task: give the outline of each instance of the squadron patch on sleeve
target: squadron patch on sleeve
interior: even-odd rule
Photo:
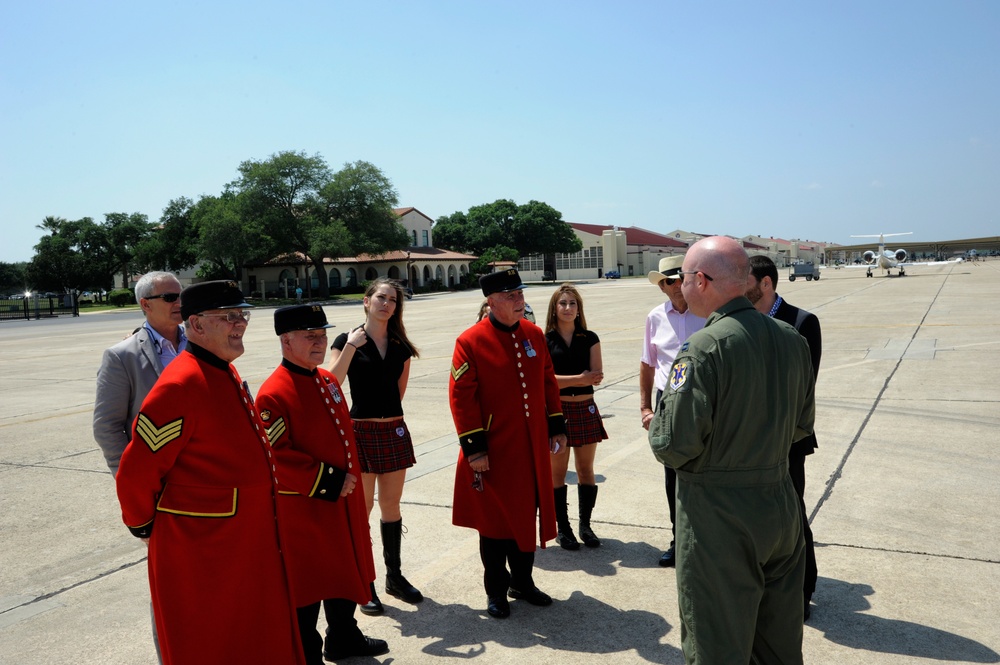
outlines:
[[[458,380],[469,368],[468,362],[464,362],[461,366],[457,367],[452,366],[451,371],[454,382]]]
[[[267,433],[268,439],[273,446],[287,430],[283,417],[280,417],[272,423],[270,427],[267,428]]]
[[[145,414],[140,413],[137,420],[136,427],[136,432],[140,437],[154,453],[168,443],[180,437],[182,432],[183,418],[178,419],[170,422],[161,427],[157,427]]]
[[[679,362],[672,367],[671,372],[669,386],[672,391],[676,392],[684,386],[688,377],[689,368],[687,363]]]

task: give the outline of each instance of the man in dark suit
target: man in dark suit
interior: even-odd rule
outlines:
[[[92,428],[94,437],[102,451],[113,475],[117,475],[120,459],[132,436],[132,426],[144,400],[166,366],[185,348],[187,340],[183,330],[179,297],[181,286],[176,276],[168,272],[150,272],[140,278],[135,288],[135,297],[146,319],[143,325],[133,335],[105,350],[98,373]],[[160,658],[160,650],[154,621],[153,626],[154,645]]]
[[[752,256],[750,260],[751,269],[746,296],[758,311],[794,326],[808,343],[814,376],[818,376],[822,350],[821,327],[818,319],[814,314],[791,305],[783,300],[776,292],[778,277],[777,269],[772,260],[765,256]],[[806,545],[806,571],[804,583],[804,616],[807,620],[810,615],[809,602],[814,592],[818,575],[812,534],[805,508],[804,498],[805,478],[804,471],[805,457],[813,453],[818,446],[815,435],[811,434],[793,444],[789,454],[789,472],[800,501],[804,536]]]

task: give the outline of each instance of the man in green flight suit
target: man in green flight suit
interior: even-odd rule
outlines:
[[[790,444],[812,432],[814,420],[814,380],[807,343],[791,326],[758,313],[745,297],[750,262],[741,244],[729,237],[709,237],[694,244],[687,253],[682,268],[682,292],[693,314],[708,317],[704,329],[693,334],[680,350],[671,369],[670,381],[649,430],[650,445],[658,460],[677,469],[677,582],[683,650],[687,664],[744,665],[749,662],[786,665],[802,663],[804,544],[797,497],[787,469]]]

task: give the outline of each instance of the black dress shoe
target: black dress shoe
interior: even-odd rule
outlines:
[[[506,598],[488,596],[487,612],[491,616],[500,619],[510,617],[510,605]]]
[[[365,636],[363,636],[361,640],[345,646],[338,646],[333,650],[329,649],[325,649],[323,655],[326,660],[333,661],[352,657],[363,656],[371,657],[381,655],[387,653],[389,649],[386,641]]]
[[[508,597],[518,600],[524,600],[533,605],[540,606],[547,606],[552,604],[552,598],[540,590],[536,587],[532,587],[529,591],[522,591],[511,588],[508,591]]]
[[[675,567],[675,547],[673,541],[665,553],[659,558],[659,565],[663,567]]]
[[[384,608],[375,591],[374,583],[371,583],[370,591],[371,595],[371,600],[366,604],[359,606],[360,611],[364,614],[370,616],[376,616],[384,614]]]

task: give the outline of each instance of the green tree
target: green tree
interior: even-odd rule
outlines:
[[[241,216],[244,221],[260,228],[264,238],[269,238],[279,253],[297,252],[308,258],[319,276],[321,295],[328,295],[327,277],[323,264],[323,253],[319,245],[334,245],[343,234],[332,227],[318,192],[331,181],[331,172],[319,154],[310,157],[303,152],[285,151],[273,155],[266,161],[245,160],[239,167],[240,178],[229,186],[239,194]]]
[[[342,225],[346,233],[346,247],[329,248],[324,252],[325,256],[335,257],[365,253],[377,255],[390,251],[403,249],[410,245],[409,236],[393,210],[398,204],[398,195],[388,177],[373,164],[360,160],[353,163],[347,163],[319,193],[327,208],[327,214],[335,226]]]
[[[470,273],[474,275],[479,274],[485,274],[491,271],[488,264],[497,261],[517,261],[519,257],[517,250],[509,247],[500,245],[488,248],[474,261],[470,263]]]
[[[513,222],[513,245],[521,255],[565,253],[571,254],[580,251],[583,247],[583,243],[577,236],[570,225],[562,219],[562,214],[546,203],[533,200],[518,207]]]
[[[493,247],[507,247],[516,250],[518,257],[531,254],[572,253],[582,250],[582,243],[562,217],[561,213],[545,203],[532,200],[528,204],[518,205],[509,199],[500,199],[493,203],[472,207],[467,213],[457,212],[450,216],[440,217],[434,225],[435,244],[456,250],[481,255]]]
[[[77,290],[109,288],[114,274],[120,265],[118,255],[112,251],[112,243],[105,226],[98,225],[89,217],[72,222],[61,218],[48,217],[38,228],[49,231],[49,235],[43,236],[35,247],[36,254],[25,270],[26,280],[33,289],[63,292]]]
[[[111,250],[117,260],[122,279],[121,288],[125,289],[129,288],[130,277],[137,272],[142,272],[145,266],[139,265],[136,259],[139,247],[153,231],[146,214],[136,213],[106,213],[105,218],[105,227],[110,243]]]
[[[441,216],[434,222],[433,229],[434,246],[446,248],[459,252],[472,253],[472,244],[469,234],[468,219],[466,213],[457,211],[450,215]]]
[[[164,209],[159,221],[153,228],[151,232],[137,247],[136,260],[143,272],[150,270],[160,270],[181,271],[192,267],[199,262],[199,234],[191,215],[196,204],[190,199],[183,196],[170,201]]]
[[[22,262],[10,263],[0,262],[0,293],[6,295],[16,293],[22,293],[27,289],[27,285],[25,272],[28,264],[27,262]]]
[[[267,161],[244,161],[239,168],[241,177],[230,185],[240,195],[242,221],[260,226],[260,238],[268,240],[279,254],[296,252],[307,258],[318,275],[319,295],[324,298],[330,293],[324,259],[367,253],[378,254],[408,246],[407,234],[392,210],[399,199],[389,180],[376,166],[360,160],[333,174],[319,155],[309,156],[301,152],[286,151],[271,156]]]
[[[248,261],[268,254],[271,246],[263,235],[259,221],[245,218],[241,215],[240,195],[228,190],[219,196],[203,196],[193,207],[190,214],[192,224],[198,235],[197,255],[207,263],[199,270],[199,276],[210,278],[242,279],[242,268]]]
[[[53,236],[57,236],[62,226],[68,222],[63,218],[52,216],[46,216],[40,225],[36,225],[36,228],[47,231]]]

